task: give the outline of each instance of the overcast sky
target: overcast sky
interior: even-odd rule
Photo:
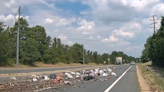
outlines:
[[[89,50],[96,51],[100,53],[110,53],[113,51],[122,51],[129,55],[133,56],[138,57],[140,56],[144,47],[144,42],[145,44],[147,38],[153,33],[153,29],[150,28],[151,21],[151,15],[157,15],[158,29],[159,28],[160,16],[164,15],[164,0],[1,0],[0,7],[1,5],[0,12],[0,21],[5,23],[7,25],[13,26],[15,19],[17,19],[18,11],[18,7],[21,6],[22,15],[28,22],[31,26],[40,25],[45,27],[47,34],[52,37],[57,37],[61,38],[62,42],[66,44],[72,45],[76,43],[84,44],[84,47]]]

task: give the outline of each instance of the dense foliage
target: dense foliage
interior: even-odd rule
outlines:
[[[20,31],[20,38],[19,43],[20,41],[19,52],[20,53],[19,62],[22,64],[31,65],[35,63],[36,62],[42,62],[50,64],[54,64],[59,62],[66,63],[82,63],[83,61],[83,45],[76,43],[72,46],[66,45],[62,43],[60,39],[56,37],[52,38],[49,36],[47,36],[46,31],[44,28],[44,27],[38,25],[33,27],[29,27],[29,25],[25,19],[21,18],[20,21],[21,26]],[[3,22],[0,22],[0,66],[10,66],[14,64],[15,64],[16,58],[16,43],[17,29],[18,27],[16,22],[13,27],[9,27],[5,26]],[[122,56],[125,60],[125,62],[128,62],[135,59],[134,57],[128,56],[122,52],[118,52],[114,51],[110,56],[107,52],[101,55],[96,51],[92,51],[84,49],[84,53],[85,63],[94,63],[101,64],[99,63],[105,64],[103,63],[107,64],[108,58],[110,57],[110,62],[108,63],[115,63],[115,57],[118,56]]]
[[[145,49],[142,51],[142,55],[141,57],[143,62],[145,62],[149,60],[150,60],[154,63],[152,64],[159,67],[164,67],[164,17],[162,17],[161,24],[161,26],[157,32],[155,33],[147,39],[147,41],[145,45]]]

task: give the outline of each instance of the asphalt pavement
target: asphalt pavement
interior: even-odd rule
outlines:
[[[82,68],[91,67],[93,66],[78,66],[76,67],[70,67],[56,68],[39,68],[35,69],[37,68],[33,69],[35,68],[29,69],[31,68],[27,69],[6,69],[4,68],[5,69],[0,69],[0,74],[7,74],[20,73],[26,73],[35,72],[39,72],[52,71],[60,70],[73,69]]]
[[[83,83],[79,83],[79,84],[75,86],[77,87],[71,86],[63,86],[59,87],[56,89],[52,89],[41,91],[44,92],[103,92],[111,86],[130,66],[131,65],[121,65],[116,67],[118,68],[113,71],[117,74],[117,77],[114,76],[110,77],[110,79],[106,81],[96,81]],[[135,65],[131,67],[130,70],[128,70],[126,74],[114,85],[109,92],[139,92],[139,87],[136,71],[136,67]]]
[[[35,68],[29,69],[31,68],[26,69],[28,68],[24,69],[18,69],[20,68],[16,69],[7,69],[3,68],[5,69],[0,69],[0,74],[9,74],[20,73],[24,73],[37,72],[41,72],[52,71],[63,70],[72,69],[85,68],[90,67],[94,67],[94,65],[90,65],[86,66],[82,66],[70,67],[56,68]],[[9,80],[10,77],[5,77],[1,76],[0,79],[0,83],[4,82]]]
[[[111,90],[110,92],[141,92],[139,90],[139,86],[136,70],[136,66],[133,66],[125,75]]]

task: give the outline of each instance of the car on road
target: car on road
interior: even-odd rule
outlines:
[[[135,61],[131,61],[130,65],[131,63],[131,65],[135,65]]]

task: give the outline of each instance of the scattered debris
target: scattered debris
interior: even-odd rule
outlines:
[[[10,77],[10,80],[15,80],[13,81],[17,80],[16,77]]]
[[[50,74],[50,79],[54,80],[55,78],[56,80],[57,75],[55,74]]]
[[[80,87],[77,84],[81,82],[82,83],[89,82],[91,83],[95,81],[106,81],[110,80],[110,77],[114,76],[118,76],[108,67],[106,68],[101,69],[99,68],[93,69],[89,69],[81,71],[69,72],[64,72],[56,74],[53,74],[35,75],[20,77],[11,77],[8,82],[3,82],[5,83],[0,84],[0,91],[3,92],[5,91],[10,92],[20,91],[37,92],[41,90],[49,89],[54,88],[56,89],[59,86],[69,85],[73,87]],[[115,69],[114,67],[113,69]],[[18,79],[20,80],[17,80]]]
[[[113,76],[117,76],[116,73],[112,72],[111,75]]]

